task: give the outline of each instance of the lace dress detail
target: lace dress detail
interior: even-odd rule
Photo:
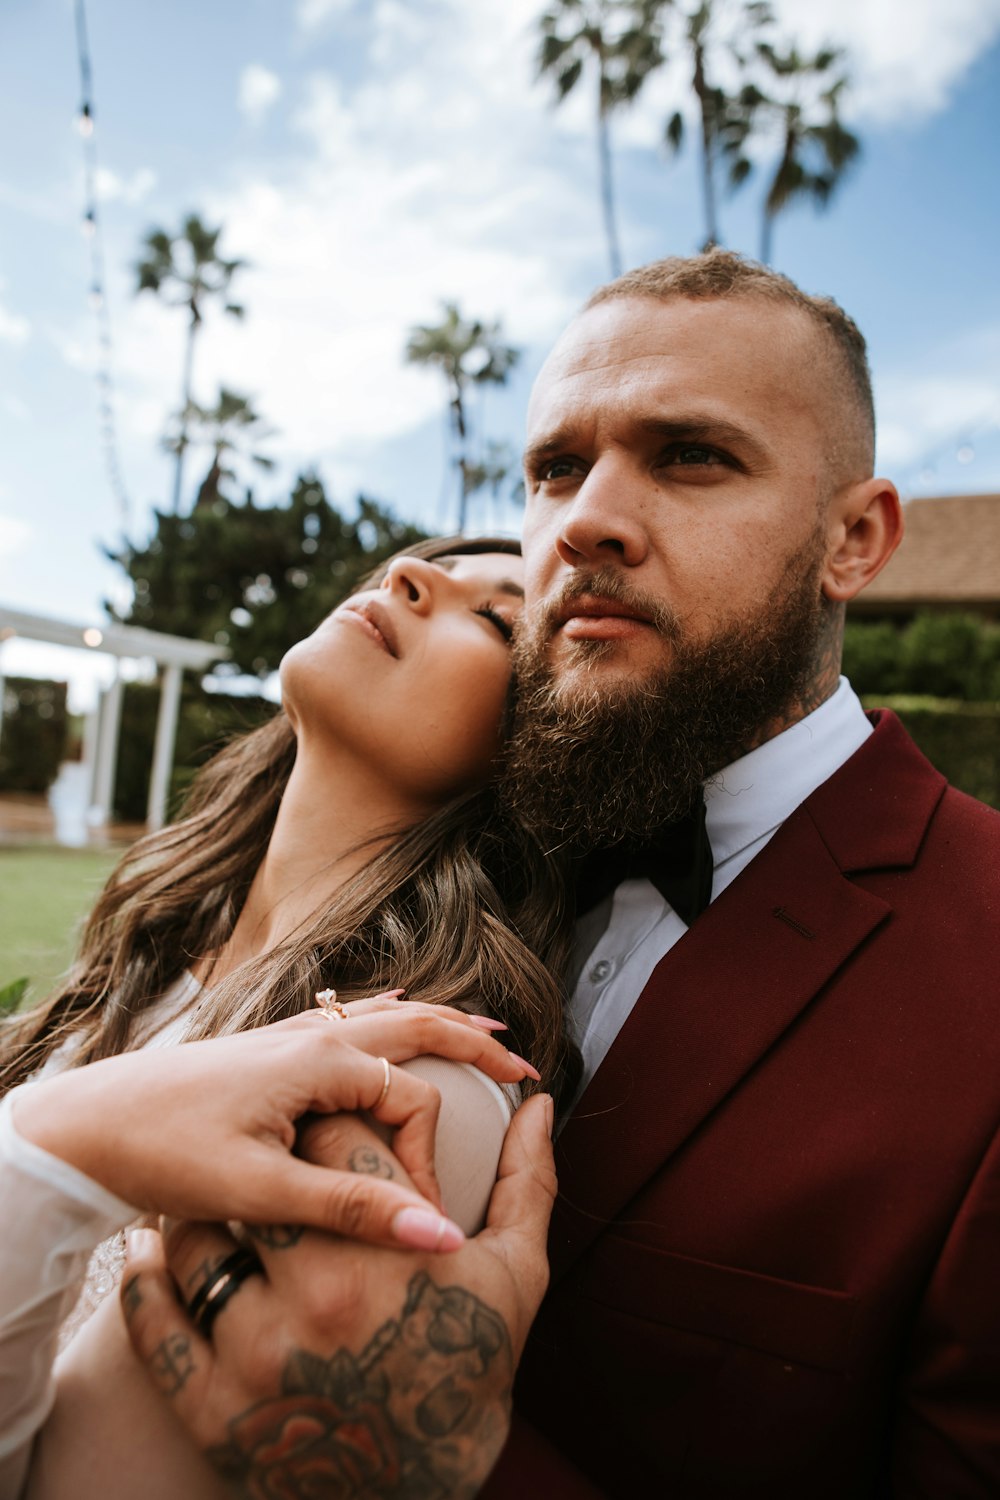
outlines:
[[[100,1243],[90,1257],[83,1286],[76,1303],[60,1328],[58,1350],[62,1352],[104,1300],[117,1289],[120,1283],[125,1261],[125,1245],[124,1230]]]

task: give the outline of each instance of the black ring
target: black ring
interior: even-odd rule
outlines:
[[[263,1273],[258,1259],[253,1253],[241,1247],[234,1251],[219,1264],[214,1273],[197,1291],[188,1306],[189,1315],[203,1336],[208,1338],[212,1326],[221,1309],[250,1276]]]

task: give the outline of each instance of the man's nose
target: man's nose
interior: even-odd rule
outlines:
[[[562,561],[572,565],[609,563],[635,567],[646,559],[649,544],[644,519],[640,480],[625,463],[599,460],[591,469],[562,516],[556,543],[556,550]]]

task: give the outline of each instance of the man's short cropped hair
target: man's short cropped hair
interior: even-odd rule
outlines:
[[[727,249],[716,248],[691,258],[668,257],[627,272],[596,290],[585,305],[585,310],[610,300],[638,296],[668,301],[677,299],[706,300],[733,298],[754,298],[797,308],[813,321],[832,343],[873,449],[875,422],[873,394],[865,340],[856,324],[832,298],[806,294],[788,277]]]

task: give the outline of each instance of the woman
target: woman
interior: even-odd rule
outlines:
[[[381,579],[345,603],[281,663],[284,714],[219,755],[201,774],[185,819],[135,846],[110,881],[85,931],[80,960],[65,985],[43,1008],[12,1026],[0,1057],[7,1086],[71,1060],[86,1064],[155,1041],[203,1038],[265,1025],[309,1010],[317,991],[337,990],[337,1007],[380,989],[488,1013],[536,1060],[549,1087],[559,1089],[569,1070],[556,982],[565,944],[561,879],[523,830],[506,820],[489,782],[501,745],[501,722],[509,681],[509,644],[520,605],[519,562],[508,542],[428,544],[390,563]],[[351,1022],[384,1027],[372,1045],[387,1055],[386,1028],[407,1005],[390,995],[359,1007]],[[479,1056],[507,1080],[537,1071],[512,1058],[499,1070],[481,1029],[453,1019],[452,1035],[477,1033]]]

